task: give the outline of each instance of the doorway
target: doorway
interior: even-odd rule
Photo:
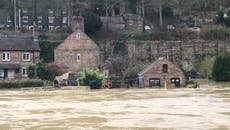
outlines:
[[[2,77],[7,78],[8,78],[8,69],[4,69],[4,76]]]

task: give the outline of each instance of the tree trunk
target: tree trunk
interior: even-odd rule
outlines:
[[[160,0],[160,4],[159,7],[160,5],[159,10],[160,22],[160,27],[164,26],[163,25],[162,10],[162,0]]]

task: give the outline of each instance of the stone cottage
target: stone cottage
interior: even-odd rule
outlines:
[[[0,57],[1,55],[0,64],[0,79],[12,79],[24,77],[24,78],[27,77],[27,72],[26,67],[27,69],[28,64],[35,64],[39,61],[40,53],[40,48],[38,42],[31,37],[27,37],[9,36],[0,36]]]
[[[56,48],[54,53],[55,59],[55,63],[64,66],[68,68],[68,71],[72,71],[77,72],[84,68],[97,69],[99,68],[100,60],[100,52],[99,48],[96,43],[87,36],[84,32],[84,21],[83,17],[79,16],[74,16],[72,19],[71,24],[73,33],[66,38],[63,43],[62,43]]]
[[[186,81],[184,74],[180,68],[176,65],[171,62],[165,58],[161,57],[150,65],[145,69],[139,73],[138,72],[139,79],[139,83],[140,87],[152,87],[157,88],[170,86],[174,88],[175,87],[177,88],[186,86],[185,85],[185,79]]]

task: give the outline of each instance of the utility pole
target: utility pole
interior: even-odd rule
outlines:
[[[17,30],[17,26],[16,28],[17,23],[16,25],[17,21],[16,8],[16,0],[13,0],[14,8],[14,27],[15,33]]]

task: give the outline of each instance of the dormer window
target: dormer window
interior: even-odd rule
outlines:
[[[80,40],[80,33],[77,33],[76,35],[76,39]]]
[[[78,62],[82,61],[81,60],[81,54],[78,53],[76,56],[77,63]]]

